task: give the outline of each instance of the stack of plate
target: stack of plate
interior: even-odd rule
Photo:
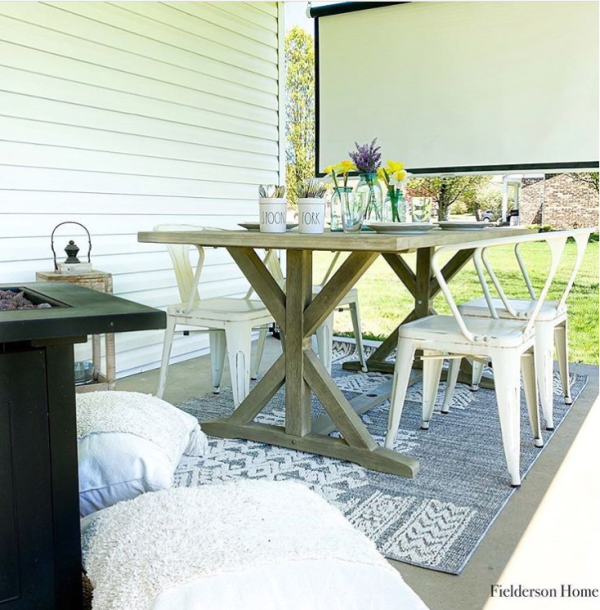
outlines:
[[[442,230],[469,231],[478,231],[487,228],[489,225],[489,223],[474,221],[442,221],[438,223]]]
[[[260,231],[260,222],[244,222],[237,225],[250,231]],[[286,230],[289,231],[297,227],[299,225],[296,223],[286,223]]]
[[[380,234],[422,234],[435,229],[437,225],[432,223],[420,222],[401,223],[397,222],[369,222],[365,225]]]

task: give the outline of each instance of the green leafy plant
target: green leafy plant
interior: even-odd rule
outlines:
[[[532,230],[536,230],[541,233],[545,232],[549,232],[553,231],[553,227],[550,225],[530,224],[525,227]]]

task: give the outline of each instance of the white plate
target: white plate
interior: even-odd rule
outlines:
[[[260,231],[260,222],[246,222],[244,223],[238,223],[238,225],[250,231]],[[286,230],[289,231],[297,227],[299,225],[296,223],[286,223]]]
[[[420,234],[425,233],[437,227],[435,224],[422,222],[401,223],[371,222],[370,222],[364,224],[378,233],[387,234],[404,234],[409,233]]]
[[[488,227],[489,227],[489,223],[474,221],[442,221],[438,223],[442,230],[471,231],[479,231]]]

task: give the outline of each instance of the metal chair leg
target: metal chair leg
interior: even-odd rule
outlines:
[[[495,375],[495,387],[505,456],[512,486],[520,486],[521,482],[520,473],[520,359],[514,350],[497,349],[491,354]]]
[[[388,428],[385,440],[385,447],[389,449],[393,449],[395,438],[398,430],[411,373],[415,350],[414,342],[408,340],[400,340],[398,346],[391,399],[388,423]]]
[[[159,378],[159,382],[156,394],[157,398],[162,398],[164,393],[168,371],[170,357],[174,336],[176,324],[174,319],[168,316],[167,321],[167,325],[164,336],[162,357]]]
[[[251,377],[252,380],[256,380],[258,378],[258,374],[262,358],[264,352],[264,348],[268,330],[268,328],[263,326],[260,330],[254,359],[252,368]]]
[[[210,350],[211,368],[213,388],[213,392],[216,394],[220,393],[220,388],[222,380],[226,350],[226,339],[225,332],[221,330],[216,330],[209,333]]]

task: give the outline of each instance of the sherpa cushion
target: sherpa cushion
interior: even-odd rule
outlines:
[[[220,610],[231,608],[270,610],[394,609],[403,610],[427,610],[423,603],[362,533],[354,529],[338,510],[304,486],[291,482],[240,481],[194,488],[178,488],[143,496],[99,512],[82,521],[84,566],[94,587],[94,610]]]
[[[77,394],[77,426],[79,463],[80,515],[84,516],[123,500],[131,499],[145,492],[166,489],[172,485],[174,472],[183,454],[201,456],[206,452],[208,443],[195,418],[164,401],[153,396],[134,392],[109,391]]]

